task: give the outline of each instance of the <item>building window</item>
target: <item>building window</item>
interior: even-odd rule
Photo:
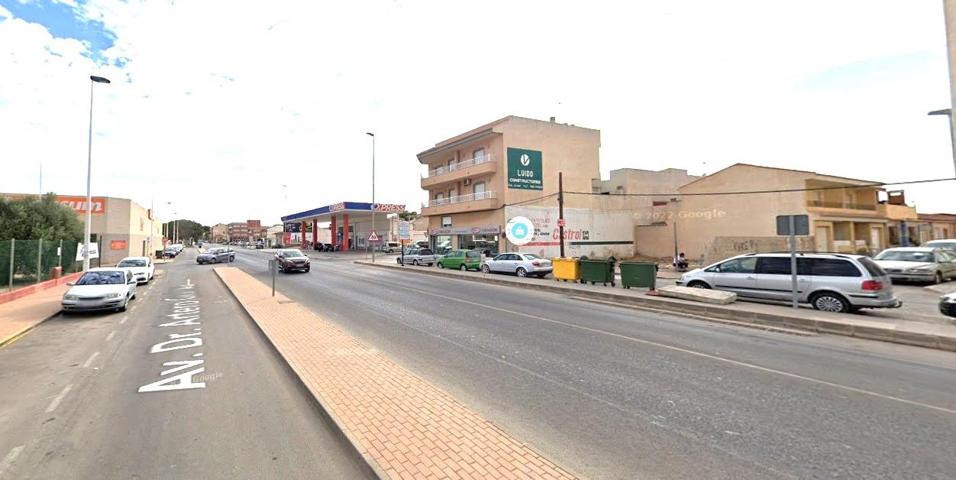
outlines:
[[[444,227],[451,227],[452,225],[452,217],[450,216],[442,216],[441,219],[441,226]]]
[[[481,163],[485,161],[485,153],[484,148],[480,148],[473,151],[473,155],[472,157],[475,164],[477,164]]]
[[[474,196],[475,200],[479,200],[485,198],[486,190],[486,183],[482,182],[475,183],[473,188]]]
[[[453,171],[457,169],[457,160],[453,158],[448,160],[447,164],[448,168],[449,171]]]
[[[435,196],[435,205],[442,205],[445,203],[444,198],[444,193],[436,193]]]

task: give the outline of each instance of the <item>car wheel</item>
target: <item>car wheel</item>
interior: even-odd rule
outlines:
[[[127,309],[129,301],[128,297],[127,299],[122,306],[118,307],[118,309],[117,310],[121,312],[125,312]]]
[[[490,273],[490,267],[487,265],[482,265],[480,268],[480,270],[484,273]]]
[[[444,265],[440,262],[438,262],[437,266],[439,267],[437,268],[444,269]]]
[[[467,266],[464,264],[462,264],[459,269],[462,271],[467,271]]]
[[[938,285],[944,282],[944,280],[943,276],[941,272],[937,271],[934,276],[934,278],[933,283]]]
[[[211,258],[213,259],[210,259],[209,263],[213,263],[213,264],[218,262],[219,261],[215,258]]]
[[[522,278],[527,277],[527,272],[523,267],[519,267],[518,269],[517,267],[516,274],[517,276]]]
[[[418,266],[419,264],[418,260],[413,260],[412,263],[413,266]]]
[[[707,289],[711,289],[711,287],[706,283],[702,281],[693,281],[688,284],[688,287],[692,288]]]
[[[235,257],[234,256],[229,258],[229,262],[233,262],[235,261]]]
[[[845,298],[838,294],[827,292],[815,294],[811,297],[810,302],[814,309],[830,312],[841,313],[845,313],[849,311],[850,305]]]

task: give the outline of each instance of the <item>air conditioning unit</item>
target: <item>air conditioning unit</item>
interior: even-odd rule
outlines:
[[[466,178],[465,180],[464,178],[463,184],[464,186],[468,186],[471,185],[472,181],[470,178]]]

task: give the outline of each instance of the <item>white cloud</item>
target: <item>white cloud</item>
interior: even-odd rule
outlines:
[[[369,130],[376,131],[378,144],[377,199],[417,205],[422,197],[416,153],[445,138],[507,114],[557,119],[602,130],[602,169],[675,167],[712,172],[737,160],[883,180],[952,176],[946,121],[924,114],[949,104],[942,11],[937,2],[902,5],[892,1],[801,2],[797,4],[765,1],[632,3],[576,2],[303,2],[262,5],[242,2],[119,2],[95,0],[77,7],[85,18],[103,22],[117,37],[105,58],[128,60],[123,67],[96,68],[85,56],[82,42],[53,38],[44,28],[15,19],[0,22],[0,71],[16,73],[0,75],[0,157],[8,174],[0,178],[0,190],[35,190],[38,163],[43,160],[46,189],[84,192],[89,73],[108,75],[115,83],[97,87],[94,149],[95,193],[132,197],[141,203],[176,201],[180,214],[209,222],[256,218],[275,222],[280,214],[340,201],[369,199]],[[950,185],[906,189],[924,210],[956,211]],[[873,67],[855,75],[852,66],[862,62]],[[281,184],[289,185],[288,202],[283,202]],[[916,59],[900,67],[896,58]]]

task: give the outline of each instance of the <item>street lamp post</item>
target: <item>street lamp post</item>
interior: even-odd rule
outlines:
[[[90,245],[92,212],[91,183],[91,162],[92,140],[93,103],[94,83],[110,84],[110,81],[104,77],[90,75],[90,108],[89,121],[88,144],[88,159],[86,209],[85,226],[85,245],[83,259],[83,271],[90,269]]]
[[[375,212],[376,208],[375,199],[375,135],[371,132],[366,132],[366,134],[370,136],[372,141],[372,218],[372,226],[371,231],[375,233]],[[371,245],[372,249],[372,262],[375,263],[375,245]]]
[[[939,115],[944,115],[948,118],[949,124],[949,128],[951,143],[951,153],[953,157],[954,167],[954,173],[956,173],[956,131],[954,131],[953,121],[952,114],[952,108],[948,109],[945,109],[928,112],[928,115],[932,116]]]

